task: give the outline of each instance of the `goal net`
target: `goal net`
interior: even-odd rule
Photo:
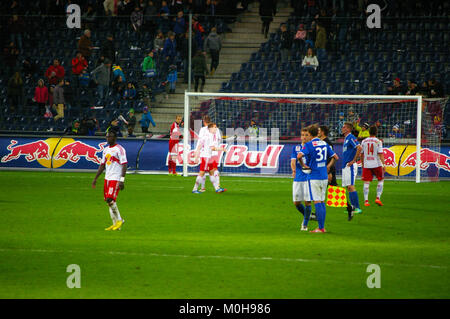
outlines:
[[[227,145],[227,153],[219,153],[219,169],[222,174],[261,176],[291,176],[290,159],[293,146],[300,143],[300,132],[302,128],[314,124],[325,125],[330,129],[329,137],[334,144],[335,151],[342,159],[342,149],[343,137],[341,130],[344,122],[353,122],[357,130],[364,130],[364,124],[376,125],[378,129],[378,137],[383,141],[386,170],[386,178],[403,180],[434,181],[450,176],[450,156],[440,148],[444,127],[442,122],[447,99],[424,99],[420,96],[308,95],[224,93],[201,93],[185,92],[184,139],[178,165],[182,165],[184,176],[198,172],[199,166],[194,160],[194,151],[197,144],[199,131],[202,126],[202,117],[207,114],[221,131],[224,138],[223,145]],[[342,160],[335,164],[340,176]],[[354,134],[358,136],[359,132],[355,130]]]

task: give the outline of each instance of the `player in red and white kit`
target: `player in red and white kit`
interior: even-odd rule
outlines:
[[[108,147],[104,148],[103,153],[102,160],[92,184],[92,187],[95,188],[97,179],[105,169],[104,194],[104,199],[108,205],[110,214],[113,223],[114,224],[104,230],[119,230],[124,222],[123,218],[121,216],[116,202],[119,190],[123,190],[126,171],[127,169],[127,158],[125,149],[120,145],[116,143],[117,135],[114,131],[111,130],[107,133],[106,138],[108,143]]]
[[[218,168],[212,160],[212,151],[225,151],[225,147],[219,147],[217,140],[217,126],[213,123],[208,123],[208,131],[203,133],[200,137],[195,154],[195,158],[194,162],[198,163],[200,157],[200,167],[198,175],[192,192],[196,194],[200,194],[201,192],[197,190],[199,186],[203,184],[204,185],[206,171],[210,172],[210,180],[213,185],[217,194],[226,191],[226,189],[221,188],[218,180],[214,176],[214,167]]]
[[[170,128],[169,152],[168,166],[169,174],[169,175],[176,176],[177,176],[176,168],[176,164],[178,153],[178,148],[180,137],[182,133],[181,132],[180,125],[182,121],[182,116],[178,115],[177,114],[175,122],[173,122]]]
[[[370,137],[363,140],[361,144],[362,148],[361,156],[362,170],[362,179],[364,182],[364,194],[365,206],[370,206],[368,199],[369,189],[370,183],[374,176],[378,179],[377,190],[377,196],[375,202],[378,206],[383,206],[383,205],[380,199],[383,190],[384,178],[384,158],[382,142],[376,137],[377,133],[377,129],[376,126],[371,126],[369,129]]]

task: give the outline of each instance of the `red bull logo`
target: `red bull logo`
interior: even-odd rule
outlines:
[[[76,141],[71,138],[62,138],[52,137],[45,140],[40,140],[28,143],[20,144],[15,140],[11,140],[10,145],[7,146],[8,153],[1,158],[1,163],[4,163],[20,159],[23,156],[27,162],[32,162],[36,161],[45,168],[57,168],[62,166],[69,162],[77,164],[82,157],[87,161],[97,164],[100,164],[101,160],[101,153],[106,142],[99,143],[97,147],[89,145],[80,141]]]
[[[21,156],[25,156],[26,161],[30,162],[41,159],[45,159],[50,160],[50,149],[48,144],[43,140],[33,142],[20,145],[16,145],[19,143],[15,140],[11,140],[11,144],[6,148],[10,153],[2,157],[1,162],[3,163],[18,159]]]
[[[249,169],[258,168],[269,168],[274,169],[278,168],[279,158],[284,145],[269,145],[262,151],[250,151],[246,145],[234,145],[229,148],[227,153],[225,154],[225,158],[223,158],[224,154],[223,152],[218,152],[219,162],[223,162],[223,167],[239,167],[243,165]],[[178,145],[177,166],[183,166],[183,155],[184,151],[182,142]],[[194,162],[195,156],[195,151],[189,149],[188,154],[188,167],[194,167],[200,164]],[[166,164],[167,164],[169,153],[166,159]],[[226,144],[222,144],[221,146],[226,146]]]
[[[98,149],[94,147],[80,141],[77,141],[64,146],[55,157],[55,160],[59,160],[61,159],[69,161],[73,163],[77,163],[82,156],[88,161],[98,164],[102,163],[101,162],[101,157],[97,156],[97,153],[102,152],[104,148],[105,142],[98,144]]]
[[[450,156],[443,154],[428,148],[423,148],[420,152],[420,169],[425,170],[429,168],[433,163],[437,168],[446,170],[446,171],[450,172]],[[411,167],[415,168],[417,163],[417,156],[416,152],[412,153],[405,159],[401,165],[403,167]]]
[[[394,168],[397,167],[397,163],[396,156],[395,152],[390,149],[386,148],[384,148],[383,151],[385,166],[388,167]]]

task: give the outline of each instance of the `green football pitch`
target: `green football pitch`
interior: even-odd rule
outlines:
[[[386,181],[382,198],[385,206],[380,208],[374,204],[376,183],[372,184],[370,196],[371,205],[349,222],[343,209],[327,207],[326,234],[300,232],[301,214],[292,206],[291,179],[222,177],[221,185],[229,190],[222,194],[215,194],[207,178],[207,193],[196,195],[191,193],[194,177],[187,178],[149,175],[127,175],[125,190],[119,193],[118,206],[126,222],[120,231],[109,232],[104,230],[112,222],[103,199],[103,181],[99,179],[96,190],[90,186],[95,173],[20,172],[2,171],[0,177],[0,298],[340,298],[450,298],[450,264],[449,227],[450,207],[448,182],[416,184],[412,182]],[[66,284],[68,278],[67,265],[79,264],[81,288],[69,289]],[[368,288],[367,279],[373,273],[366,271],[370,264],[379,265],[380,288]],[[362,184],[358,183],[359,198],[362,204]],[[311,221],[310,228],[316,228],[317,222]]]

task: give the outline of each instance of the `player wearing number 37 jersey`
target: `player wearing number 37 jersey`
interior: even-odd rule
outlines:
[[[370,206],[368,199],[370,182],[372,181],[374,175],[378,180],[377,191],[377,195],[375,203],[380,206],[384,206],[383,205],[380,199],[383,190],[384,178],[384,158],[382,142],[376,137],[377,132],[377,128],[373,126],[369,128],[370,137],[363,140],[361,144],[362,148],[361,156],[362,168],[362,179],[364,182],[364,194],[365,206]]]
[[[311,171],[308,177],[309,200],[314,202],[318,224],[318,228],[312,232],[318,233],[319,232],[325,233],[324,222],[325,224],[326,209],[324,201],[326,194],[328,182],[328,173],[331,167],[338,158],[338,157],[327,143],[318,138],[318,126],[310,126],[308,130],[312,138],[297,155],[297,158],[304,169],[310,168]],[[306,164],[301,160],[304,156],[306,159]],[[331,161],[327,164],[327,159],[331,157]]]

